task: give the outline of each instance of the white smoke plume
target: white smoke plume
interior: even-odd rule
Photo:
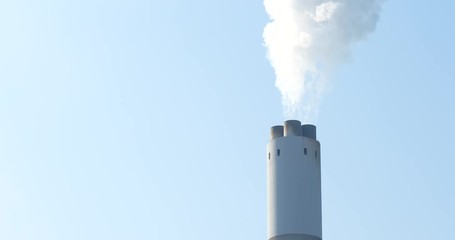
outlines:
[[[276,77],[276,87],[281,91],[283,107],[286,117],[291,117],[309,121],[315,120],[321,95],[325,89],[326,81],[333,69],[349,55],[350,47],[353,43],[363,38],[374,30],[379,19],[379,14],[383,0],[264,0],[265,8],[271,20],[266,26],[263,33],[264,43],[268,50],[268,57],[275,71]]]

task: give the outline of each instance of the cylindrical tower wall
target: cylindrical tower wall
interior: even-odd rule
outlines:
[[[299,129],[302,129],[305,136],[286,135],[286,124],[284,128],[284,136],[270,139],[267,148],[268,157],[267,162],[268,227],[268,240],[318,240],[322,239],[321,196],[320,143],[316,140],[316,130],[314,126],[302,127],[299,122]],[[296,129],[294,125],[292,129]]]

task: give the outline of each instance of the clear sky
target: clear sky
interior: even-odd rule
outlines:
[[[4,1],[0,5],[0,239],[11,240],[136,239],[199,240],[266,239],[266,147],[270,126],[284,122],[279,92],[274,86],[274,74],[262,43],[262,30],[268,19],[261,1],[105,0],[20,0]],[[377,29],[368,39],[353,47],[349,61],[342,65],[331,80],[331,90],[324,98],[317,123],[318,137],[322,144],[323,234],[325,240],[455,239],[455,152],[454,147],[455,125],[455,32],[453,16],[454,1],[389,0],[385,3]]]

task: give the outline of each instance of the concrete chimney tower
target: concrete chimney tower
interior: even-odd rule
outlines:
[[[301,125],[300,121],[294,120],[289,120],[284,122],[284,126],[273,126],[271,129],[271,136],[267,148],[267,203],[268,211],[267,215],[268,227],[268,240],[322,240],[321,191],[320,144],[316,139],[316,127],[313,125]]]

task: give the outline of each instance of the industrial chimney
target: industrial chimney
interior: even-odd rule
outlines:
[[[289,120],[284,122],[284,126],[273,126],[271,129],[271,136],[267,148],[267,184],[268,226],[268,240],[322,240],[321,200],[321,191],[320,144],[316,139],[316,127],[313,125],[301,125],[300,121],[294,120]]]

